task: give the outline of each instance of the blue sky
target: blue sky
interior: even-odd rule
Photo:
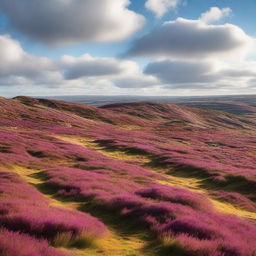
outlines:
[[[239,26],[245,30],[248,34],[256,36],[256,19],[255,15],[256,5],[256,0],[209,0],[188,0],[182,5],[175,10],[170,10],[160,19],[156,19],[153,13],[145,8],[145,1],[141,0],[133,0],[128,8],[142,14],[147,18],[147,24],[137,33],[126,40],[115,43],[106,43],[102,44],[96,43],[90,43],[58,48],[53,48],[30,40],[14,30],[7,26],[8,22],[3,12],[1,12],[0,21],[0,34],[10,34],[21,42],[25,50],[31,53],[43,56],[47,56],[53,58],[58,58],[64,54],[69,54],[74,56],[78,56],[87,52],[88,52],[95,56],[115,57],[122,53],[128,47],[130,42],[155,26],[160,25],[167,20],[173,20],[179,17],[183,17],[189,19],[196,19],[204,12],[213,6],[216,6],[220,8],[230,7],[232,10],[232,14],[226,21]]]
[[[256,34],[255,12],[256,8],[256,0],[132,0],[129,5],[127,0],[101,0],[102,6],[91,0],[47,0],[43,3],[38,4],[41,0],[0,0],[0,55],[8,63],[7,67],[0,67],[0,93],[4,96],[13,96],[21,94],[38,95],[105,94],[181,95],[234,94],[255,93],[256,83],[256,75],[254,71],[256,64],[255,42]],[[210,35],[216,42],[207,48],[207,39]],[[203,52],[192,46],[195,42],[202,45]],[[13,61],[11,56],[6,55],[10,52],[17,55],[17,61]],[[163,23],[171,21],[164,29]],[[202,14],[206,14],[207,18],[200,18]],[[180,52],[187,52],[188,58]],[[84,8],[86,18],[82,17]],[[177,47],[184,44],[184,49]],[[35,14],[31,15],[31,8]],[[184,20],[177,20],[180,16]],[[59,14],[61,9],[64,14]],[[72,74],[69,78],[66,74]],[[188,40],[188,44],[183,43]]]

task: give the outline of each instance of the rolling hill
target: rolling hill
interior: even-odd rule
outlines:
[[[255,108],[250,107],[250,115],[241,113],[237,115],[223,111],[202,109],[166,103],[141,102],[133,103],[121,103],[97,107],[54,100],[17,97],[13,99],[0,98],[0,255],[7,256],[65,256],[69,255],[116,256],[153,256],[157,255],[194,256],[255,256],[256,250],[256,119],[252,116]]]

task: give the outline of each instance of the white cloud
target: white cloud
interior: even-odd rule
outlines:
[[[44,43],[52,45],[62,45],[75,44],[85,42],[106,42],[119,41],[125,39],[140,29],[144,25],[145,21],[144,17],[128,9],[130,2],[129,0],[42,0],[0,0],[0,7],[8,17],[11,26],[31,38]]]
[[[221,9],[212,8],[210,11],[202,15],[200,20],[189,20],[182,18],[173,21],[169,21],[158,27],[134,42],[130,49],[125,56],[133,56],[150,58],[154,59],[145,67],[144,74],[157,78],[161,87],[167,90],[190,90],[200,92],[210,90],[221,91],[226,93],[233,92],[245,92],[255,82],[256,72],[256,62],[247,60],[247,56],[255,50],[255,38],[248,36],[240,27],[231,24],[217,25],[207,24],[219,20],[230,14],[231,10],[227,8]]]
[[[159,18],[166,14],[169,10],[174,9],[183,1],[179,0],[147,0],[145,4],[145,7],[151,11]]]
[[[80,79],[87,83],[94,84],[104,83],[107,84],[111,84],[120,88],[143,88],[153,86],[159,83],[157,79],[151,75],[147,75],[142,73],[139,67],[135,62],[131,61],[123,60],[112,58],[95,58],[88,54],[86,54],[79,57],[64,56],[59,60],[60,69],[66,80],[78,80]]]
[[[244,60],[233,64],[221,61],[180,61],[163,60],[149,63],[146,67],[144,71],[145,74],[154,76],[159,79],[163,87],[170,88],[210,89],[214,89],[218,90],[224,88],[228,90],[240,89],[249,87],[251,83],[256,77],[256,62],[252,61],[246,61]]]
[[[149,75],[153,75],[160,79],[162,83],[173,84],[186,84],[184,83],[191,84],[196,83],[200,84],[217,81],[218,77],[216,75],[216,68],[213,62],[201,61],[193,62],[181,61],[177,61],[163,60],[165,61],[160,61],[149,63],[145,69],[145,73]]]
[[[109,76],[118,75],[127,72],[134,64],[134,62],[118,60],[114,58],[95,58],[89,55],[88,53],[77,58],[70,56],[63,56],[60,61],[60,65],[63,70],[64,75],[66,79],[77,79],[82,77],[105,76]]]
[[[45,77],[52,77],[56,73],[57,67],[54,62],[48,59],[49,58],[39,57],[26,53],[22,48],[18,41],[13,40],[10,36],[6,35],[0,35],[0,60],[1,58],[0,67],[0,72],[1,80],[8,81],[17,81],[17,83],[20,83],[26,79],[32,79],[36,80],[45,79]]]
[[[177,20],[165,22],[162,26],[158,27],[134,42],[131,48],[126,55],[129,56],[138,56],[158,58],[164,57],[164,58],[168,57],[178,59],[182,59],[215,58],[235,56],[239,58],[240,54],[243,58],[251,48],[253,42],[253,38],[249,37],[242,29],[237,26],[231,24],[219,25],[209,25],[200,20],[190,20],[179,18]]]
[[[120,88],[142,88],[149,87],[155,85],[159,83],[157,79],[150,75],[146,75],[142,73],[138,65],[134,61],[121,60],[113,58],[95,58],[88,54],[86,54],[79,57],[63,56],[59,62],[61,70],[66,80],[73,80],[82,79],[88,83],[95,84],[103,83],[107,84],[111,84]]]
[[[223,8],[221,9],[217,7],[211,7],[209,11],[206,12],[201,15],[200,20],[201,20],[206,23],[213,23],[218,21],[226,17],[229,17],[232,11],[230,8]]]
[[[0,67],[0,91],[2,94],[3,89],[8,87],[10,92],[16,93],[40,95],[52,94],[74,94],[78,93],[91,94],[111,94],[138,93],[156,94],[165,94],[175,92],[180,93],[184,92],[207,93],[207,89],[225,93],[234,92],[249,92],[250,88],[255,88],[256,70],[256,62],[243,59],[237,59],[234,63],[228,59],[208,59],[208,54],[199,60],[194,59],[196,55],[186,59],[180,58],[167,57],[163,60],[154,60],[148,64],[143,72],[136,62],[122,59],[110,58],[100,58],[85,54],[79,57],[68,56],[64,56],[58,60],[52,60],[48,58],[32,55],[23,50],[19,42],[6,35],[0,36],[0,56],[1,60]]]
[[[2,35],[0,38],[0,56],[1,60],[0,67],[0,86],[21,86],[30,88],[35,85],[39,88],[46,88],[46,90],[61,88],[64,90],[69,90],[73,88],[89,88],[93,91],[100,87],[116,88],[142,88],[152,86],[158,82],[156,78],[142,73],[137,63],[131,61],[112,58],[99,58],[93,57],[89,54],[85,54],[79,57],[67,56],[63,56],[58,60],[54,61],[50,59],[29,54],[23,50],[19,42],[14,40],[9,35]]]

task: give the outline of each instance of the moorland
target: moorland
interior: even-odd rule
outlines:
[[[184,106],[166,103],[146,102],[120,103],[98,107],[55,100],[18,97],[12,99],[0,98],[0,256],[66,256],[70,255],[85,256],[170,256],[256,256],[256,107],[243,104],[235,103],[240,109],[248,109],[237,114],[223,111]]]

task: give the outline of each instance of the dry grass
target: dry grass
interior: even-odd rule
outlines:
[[[101,240],[98,240],[94,247],[84,250],[74,250],[77,256],[89,256],[87,255],[94,256],[136,256],[144,256],[146,255],[142,252],[144,247],[146,246],[146,242],[135,236],[125,236],[123,237],[117,234],[113,231],[110,231],[110,233],[109,237]]]
[[[58,136],[57,138],[67,142],[85,147],[89,148],[101,153],[106,156],[116,159],[128,162],[132,161],[137,162],[141,164],[145,164],[150,162],[152,160],[148,157],[139,155],[130,154],[128,154],[125,152],[116,150],[112,151],[108,150],[105,148],[93,142],[93,140],[85,138],[69,136]]]
[[[233,214],[240,217],[250,219],[255,222],[256,222],[256,212],[247,211],[247,210],[240,209],[229,203],[211,199],[216,209],[221,212],[228,214]]]

